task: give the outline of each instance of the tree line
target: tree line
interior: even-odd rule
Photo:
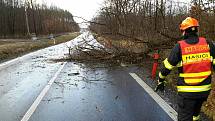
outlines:
[[[56,34],[60,33],[69,32],[79,31],[79,27],[77,23],[74,21],[73,16],[69,11],[61,9],[55,6],[51,6],[49,7],[45,4],[40,4],[36,3],[36,0],[0,0],[0,37],[2,38],[15,37],[24,37],[34,33],[37,35],[39,35],[52,34],[50,33]]]
[[[193,0],[189,2],[179,2],[175,0],[105,0],[98,15],[94,17],[90,26],[90,29],[95,32],[101,34],[107,34],[115,36],[119,35],[134,38],[140,41],[148,42],[157,45],[163,44],[167,45],[168,44],[175,43],[180,37],[179,25],[187,16],[191,16],[198,19],[200,23],[200,35],[203,35],[210,39],[215,37],[215,0]],[[94,24],[98,22],[100,24]]]

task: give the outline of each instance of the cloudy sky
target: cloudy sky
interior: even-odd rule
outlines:
[[[68,10],[75,16],[79,16],[84,18],[88,20],[92,19],[96,14],[101,6],[104,0],[36,0],[41,3],[44,2],[48,4],[49,5],[54,5],[66,10]],[[80,18],[78,19],[79,18],[73,18],[79,23],[83,21]]]
[[[40,3],[44,2],[48,4],[49,5],[54,5],[66,10],[70,11],[74,16],[79,16],[84,18],[85,19],[90,20],[95,16],[99,9],[101,7],[104,0],[35,0]],[[177,2],[188,2],[191,0],[174,0]],[[79,18],[80,19],[76,18],[73,18],[77,21],[75,22],[81,23],[83,20]]]

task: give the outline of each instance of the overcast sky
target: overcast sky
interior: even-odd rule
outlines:
[[[88,20],[90,20],[95,16],[99,9],[101,7],[104,0],[36,0],[41,3],[44,2],[48,4],[48,5],[52,5],[51,4],[61,8],[69,11],[75,16],[79,16],[84,18]],[[82,19],[74,18],[76,22],[80,23],[80,22],[84,21]],[[191,0],[174,0],[178,2],[178,1],[183,2],[188,2]]]
[[[69,11],[75,16],[79,16],[84,18],[88,20],[90,20],[95,16],[99,9],[101,7],[104,0],[36,0],[41,3],[44,2],[48,4],[48,5],[52,5],[51,4],[61,8]],[[76,22],[80,23],[80,22],[84,21],[83,20],[76,18],[74,18]]]

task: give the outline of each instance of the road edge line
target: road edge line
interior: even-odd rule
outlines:
[[[31,106],[25,114],[21,120],[22,121],[28,121],[32,115],[35,111],[38,106],[43,98],[46,94],[50,88],[51,86],[54,82],[62,70],[66,64],[68,62],[64,62],[63,64],[58,70],[48,83],[38,96]]]
[[[156,101],[154,102],[157,102],[162,109],[171,117],[172,120],[173,118],[173,121],[177,121],[177,115],[178,115],[176,111],[168,104],[156,93],[155,93],[153,89],[152,91],[152,88],[147,85],[137,74],[133,73],[129,73],[140,85],[141,86],[142,86],[147,93]]]
[[[62,43],[55,45],[44,48],[42,48],[38,50],[36,50],[26,54],[20,56],[9,60],[4,62],[0,62],[0,71],[11,66],[23,61],[24,60],[34,56],[38,53],[39,53],[45,49],[49,49],[55,46],[58,46],[62,44],[62,45],[66,43],[68,42],[66,42],[64,43]]]

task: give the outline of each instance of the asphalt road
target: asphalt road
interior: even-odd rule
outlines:
[[[66,63],[63,67],[62,66],[62,62],[54,62],[49,60],[62,57],[68,52],[65,43],[38,51],[23,57],[13,64],[0,70],[0,121],[19,121],[23,119],[23,116],[29,115],[29,121],[173,121],[165,111],[143,88],[129,73],[137,71],[140,68],[133,66],[127,67],[115,66],[109,67],[108,64],[91,64],[71,62]],[[36,106],[34,106],[31,114],[25,113],[31,109],[32,105],[44,89],[48,92],[44,94],[44,98],[42,95],[41,99]],[[62,67],[62,71],[58,69]],[[50,80],[54,83],[50,84]],[[59,74],[55,74],[59,71]]]

